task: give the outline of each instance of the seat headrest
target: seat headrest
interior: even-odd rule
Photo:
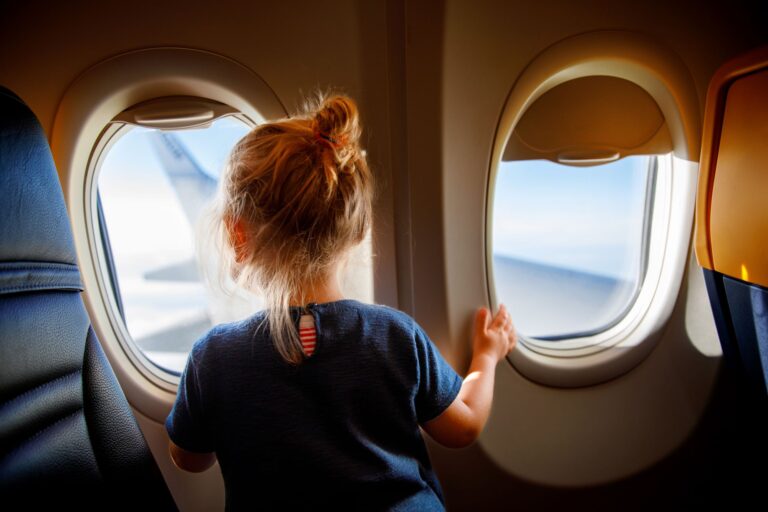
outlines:
[[[77,262],[71,229],[59,181],[47,139],[35,115],[17,95],[0,86],[0,293],[5,293],[44,288],[47,282],[55,288],[82,289],[76,267]]]
[[[68,217],[59,181],[47,139],[34,114],[17,96],[6,89],[0,87],[0,189],[2,196],[0,203],[0,261],[39,261],[76,264],[76,256]]]

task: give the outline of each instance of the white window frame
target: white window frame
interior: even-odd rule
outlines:
[[[596,31],[571,37],[549,47],[533,59],[514,82],[501,112],[488,162],[488,175],[484,183],[485,231],[483,245],[484,278],[488,279],[491,232],[489,223],[495,179],[507,141],[529,106],[548,91],[567,81],[590,76],[609,76],[627,80],[643,88],[655,101],[665,121],[670,138],[671,155],[666,163],[660,163],[659,175],[669,174],[668,199],[654,203],[654,228],[652,235],[650,259],[643,290],[625,319],[604,333],[597,334],[592,347],[582,347],[583,339],[570,346],[562,340],[551,344],[522,339],[507,359],[520,374],[537,383],[557,387],[578,387],[598,384],[616,378],[638,365],[655,347],[676,303],[687,264],[692,231],[699,154],[700,126],[698,95],[687,68],[674,53],[645,36],[619,31]],[[485,283],[485,298],[491,306],[496,306],[495,295]],[[453,310],[460,302],[449,295],[449,307]],[[457,180],[446,178],[446,187],[455,188]]]
[[[620,320],[605,330],[589,335],[551,341],[519,336],[517,347],[507,358],[516,369],[532,380],[550,385],[570,387],[600,382],[614,377],[632,368],[650,353],[674,304],[685,264],[692,223],[696,186],[696,165],[670,154],[658,156],[655,189],[653,193],[651,227],[648,240],[646,272],[640,290],[631,306]],[[488,275],[489,302],[495,310],[498,306],[492,269],[492,246],[487,242],[486,252]],[[491,240],[494,186],[499,164],[492,170],[486,214],[488,233],[486,240]]]

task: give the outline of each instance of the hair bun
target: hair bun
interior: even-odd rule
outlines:
[[[327,141],[335,148],[350,147],[354,148],[358,145],[361,132],[357,107],[354,101],[349,97],[340,95],[334,95],[323,99],[313,115],[316,135]]]

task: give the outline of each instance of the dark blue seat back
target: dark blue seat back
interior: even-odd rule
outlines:
[[[750,388],[762,399],[768,398],[768,290],[763,287],[732,278],[712,270],[704,269],[705,280],[712,307],[725,361],[738,374],[743,375]]]
[[[0,493],[5,507],[11,500],[32,510],[45,506],[71,508],[176,510],[175,504],[93,330],[80,296],[82,286],[65,203],[47,140],[34,114],[16,95],[0,87]]]

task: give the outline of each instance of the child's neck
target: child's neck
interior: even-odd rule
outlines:
[[[303,289],[296,292],[291,298],[290,305],[295,306],[304,306],[310,303],[321,303],[332,302],[345,298],[339,286],[338,281],[334,275],[333,277],[318,283],[308,285]],[[302,294],[303,296],[303,304],[302,301]]]

